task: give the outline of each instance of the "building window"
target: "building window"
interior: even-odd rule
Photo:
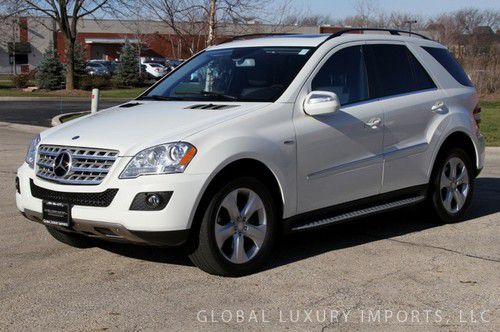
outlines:
[[[28,64],[28,54],[15,54],[15,61],[16,65]],[[14,55],[11,54],[9,58],[9,63],[12,64],[14,63]]]

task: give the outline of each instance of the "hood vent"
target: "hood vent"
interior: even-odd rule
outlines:
[[[231,108],[238,107],[238,105],[234,105],[214,104],[197,104],[185,108],[188,109],[195,109],[214,110],[219,110]]]
[[[119,106],[121,108],[129,108],[134,107],[140,105],[141,105],[141,103],[135,102],[129,102],[131,103],[127,103]]]

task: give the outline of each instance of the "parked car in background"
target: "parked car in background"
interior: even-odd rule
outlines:
[[[89,60],[89,63],[95,63],[103,65],[108,71],[110,75],[114,75],[117,72],[118,68],[118,62],[114,61],[106,60]]]
[[[106,68],[106,66],[101,63],[97,62],[88,62],[85,69],[87,74],[93,76],[103,76],[110,75],[110,71]]]
[[[147,73],[149,77],[153,78],[158,79],[162,77],[168,72],[165,67],[161,64],[157,63],[144,63],[141,65],[144,65]]]
[[[172,71],[173,70],[178,66],[184,62],[181,60],[175,60],[171,59],[173,60],[167,60],[166,63],[166,67],[168,68],[168,72]]]

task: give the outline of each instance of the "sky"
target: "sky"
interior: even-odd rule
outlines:
[[[482,9],[493,9],[500,10],[500,0],[374,0],[377,4],[381,11],[389,12],[394,11],[409,12],[425,16],[433,16],[440,13],[452,11],[463,8],[470,7],[476,7]],[[354,0],[290,0],[298,6],[307,8],[311,14],[330,15],[333,19],[347,16],[351,16],[355,14],[354,5]]]

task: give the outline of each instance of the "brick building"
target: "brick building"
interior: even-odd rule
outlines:
[[[201,23],[185,23],[183,30],[190,31],[189,36],[181,39],[168,26],[157,21],[137,21],[99,20],[81,20],[79,24],[77,41],[85,50],[87,59],[97,59],[114,60],[119,57],[119,53],[126,39],[137,45],[143,57],[159,57],[173,59],[181,59],[189,57],[192,50],[198,51],[205,48],[205,36],[200,32],[205,30]],[[0,73],[12,73],[14,60],[17,73],[26,72],[33,69],[39,65],[45,50],[53,42],[63,62],[65,42],[64,35],[56,29],[57,25],[50,18],[34,17],[14,18],[0,27],[0,45]],[[320,33],[322,28],[316,26],[312,27],[303,27],[291,26],[281,27],[269,25],[253,24],[240,25],[229,24],[218,27],[217,33],[219,41],[240,34],[279,32],[300,33]]]

